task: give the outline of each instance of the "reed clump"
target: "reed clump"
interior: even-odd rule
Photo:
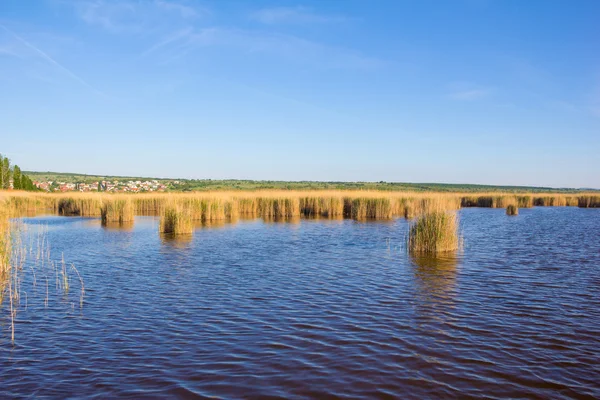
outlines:
[[[430,210],[417,217],[416,221],[412,223],[409,231],[408,242],[408,248],[410,253],[415,254],[422,254],[433,255],[446,252],[456,251],[460,246],[460,240],[458,232],[458,218],[456,213],[443,210]]]
[[[518,206],[514,204],[511,204],[507,206],[506,210],[506,214],[510,216],[514,216],[518,215],[519,211]]]
[[[135,214],[133,204],[131,198],[110,198],[103,201],[101,212],[101,219],[103,224],[112,223],[117,223],[121,224],[133,222]]]
[[[161,233],[173,235],[188,235],[193,233],[194,225],[193,226],[192,214],[189,208],[173,203],[165,205],[160,218],[159,230]]]

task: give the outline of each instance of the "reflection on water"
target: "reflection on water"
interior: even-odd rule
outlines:
[[[185,249],[189,248],[193,240],[193,234],[181,234],[177,235],[170,233],[159,233],[162,244],[169,247],[180,249]]]
[[[266,224],[276,224],[280,223],[293,224],[299,224],[301,221],[303,219],[299,216],[282,217],[268,216],[264,216],[266,217],[262,217],[262,221]]]
[[[76,393],[78,397],[127,398],[346,398],[600,398],[597,361],[600,357],[600,236],[594,234],[600,225],[600,210],[536,208],[522,211],[518,218],[507,217],[503,209],[467,209],[460,211],[466,248],[455,255],[433,258],[408,256],[404,245],[409,224],[404,219],[383,222],[322,219],[282,222],[256,220],[199,225],[192,236],[159,235],[157,217],[137,217],[134,226],[124,229],[102,228],[97,220],[59,217],[24,219],[25,226],[44,227],[52,252],[75,264],[85,283],[85,307],[79,311],[76,285],[64,298],[45,307],[45,282],[24,272],[21,284],[26,311],[19,313],[16,345],[12,347],[7,330],[11,323],[5,306],[0,311],[0,398],[46,397],[63,398]]]
[[[110,230],[131,231],[133,230],[134,226],[134,221],[130,221],[128,222],[106,222],[101,224],[104,229]]]
[[[216,229],[225,227],[236,223],[238,221],[236,220],[215,220],[213,221],[194,221],[193,223],[194,229],[198,230],[205,229]]]
[[[438,318],[448,312],[450,308],[454,306],[454,300],[456,296],[456,286],[457,272],[460,259],[456,253],[447,253],[434,256],[414,255],[410,256],[411,263],[415,279],[415,287],[418,298],[418,308],[422,317],[429,317]]]
[[[414,268],[414,272],[417,282],[429,292],[441,295],[452,291],[456,284],[457,269],[460,261],[459,255],[452,253],[437,255],[438,256],[411,255],[410,259]]]

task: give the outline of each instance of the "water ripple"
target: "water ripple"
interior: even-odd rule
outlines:
[[[26,276],[22,289],[27,292],[27,308],[18,313],[16,346],[9,344],[7,307],[0,312],[0,398],[28,397],[151,398],[547,398],[600,398],[600,256],[599,211],[570,208],[536,208],[523,210],[518,217],[507,218],[502,210],[466,209],[460,212],[465,245],[460,254],[435,260],[409,257],[404,249],[407,222],[303,221],[299,224],[246,221],[216,229],[199,229],[193,238],[180,242],[159,237],[153,217],[139,217],[132,230],[104,229],[91,219],[44,217],[25,220],[30,225],[46,225],[53,253],[75,264],[86,281],[85,307],[80,310],[76,281],[67,297],[53,292],[46,308],[45,291]]]

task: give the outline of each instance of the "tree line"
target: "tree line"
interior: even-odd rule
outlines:
[[[0,154],[0,189],[10,189],[12,180],[12,188],[16,190],[22,190],[33,191],[38,190],[29,177],[23,174],[20,168],[16,165],[12,166],[8,157],[5,157]]]

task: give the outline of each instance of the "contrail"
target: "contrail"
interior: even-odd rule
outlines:
[[[46,53],[23,38],[5,26],[0,23],[0,28],[4,29],[8,33],[21,42],[26,46],[37,53],[40,56],[47,61],[60,69],[72,78],[88,88],[97,94],[107,98],[105,94],[98,90],[88,83],[86,81],[58,62]]]

